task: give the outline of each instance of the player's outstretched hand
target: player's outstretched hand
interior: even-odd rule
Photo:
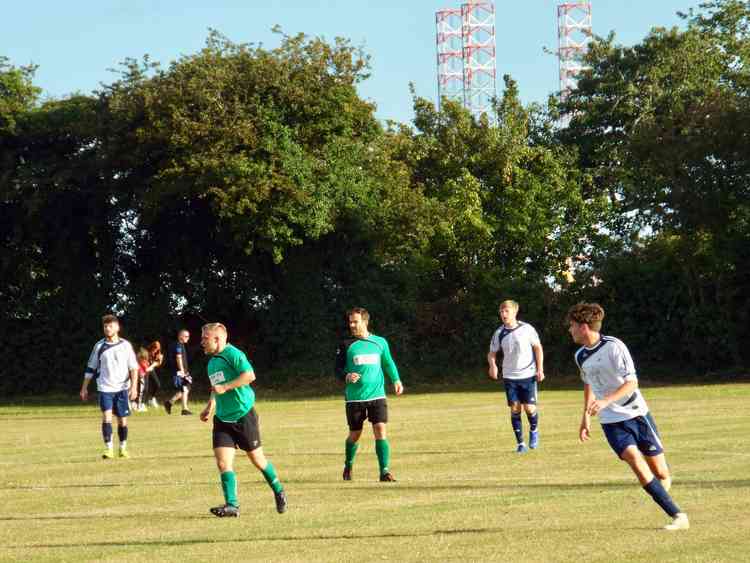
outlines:
[[[210,416],[210,408],[207,408],[202,411],[201,412],[199,416],[201,421],[206,422],[207,422]]]
[[[401,395],[404,391],[404,387],[401,381],[398,381],[394,383],[394,387],[396,395]]]

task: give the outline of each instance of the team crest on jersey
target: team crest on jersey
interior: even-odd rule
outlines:
[[[212,385],[214,385],[222,383],[226,381],[226,378],[222,370],[211,374],[209,374],[209,379]]]
[[[380,363],[380,354],[362,354],[360,355],[354,355],[353,360],[354,365],[358,366],[365,365],[376,365]]]

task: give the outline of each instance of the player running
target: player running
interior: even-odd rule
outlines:
[[[351,336],[340,344],[336,353],[336,376],[346,383],[345,390],[346,412],[349,434],[345,442],[345,464],[343,472],[343,480],[348,481],[352,479],[352,468],[365,420],[369,420],[372,425],[375,441],[375,448],[379,465],[381,482],[392,482],[396,480],[390,471],[390,447],[386,434],[386,425],[388,420],[384,373],[386,373],[393,384],[396,395],[401,395],[404,389],[396,366],[391,356],[388,343],[384,338],[368,333],[369,314],[364,308],[354,308],[347,312],[348,324]]]
[[[253,367],[243,352],[227,342],[227,328],[219,322],[203,325],[201,339],[202,350],[210,357],[207,367],[208,376],[212,386],[212,392],[208,403],[199,418],[206,423],[214,410],[213,423],[213,448],[225,501],[224,505],[211,508],[210,512],[218,517],[239,517],[236,474],[233,467],[236,448],[244,450],[252,464],[260,471],[273,491],[278,514],[287,510],[287,499],[282,485],[271,462],[265,457],[261,445],[259,422],[254,406],[255,394],[250,385],[255,379]]]
[[[690,528],[688,518],[673,501],[668,492],[672,483],[661,440],[645,400],[638,387],[638,381],[633,361],[628,349],[623,342],[614,337],[601,335],[600,330],[605,314],[603,308],[595,303],[579,303],[569,310],[566,318],[573,341],[581,346],[574,357],[584,383],[584,408],[579,430],[579,438],[583,443],[590,438],[590,417],[598,415],[604,433],[611,447],[618,456],[630,466],[644,489],[653,499],[674,520],[664,528],[672,531]]]

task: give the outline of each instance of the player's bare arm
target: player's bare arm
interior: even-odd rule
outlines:
[[[544,372],[543,366],[544,358],[543,349],[541,344],[537,344],[532,346],[532,347],[536,362],[536,378],[538,382],[543,381],[545,377]]]
[[[201,421],[207,422],[211,416],[215,406],[215,401],[213,391],[209,398],[209,400],[205,408],[201,412],[199,416]]]
[[[588,414],[593,416],[598,414],[603,409],[612,403],[620,399],[630,395],[634,392],[638,385],[637,380],[631,380],[626,382],[609,395],[601,399],[591,401],[587,409]]]
[[[488,375],[490,379],[497,380],[498,378],[498,367],[496,363],[496,354],[492,352],[487,353],[488,369]]]
[[[136,400],[138,396],[138,388],[137,384],[138,378],[138,369],[129,369],[130,380],[129,399],[132,401]]]
[[[402,395],[404,391],[404,387],[401,381],[399,380],[394,383],[394,390],[396,395]]]
[[[579,438],[581,442],[587,441],[590,437],[590,416],[588,412],[589,407],[593,400],[593,393],[589,384],[584,384],[584,405],[582,417],[579,429]]]

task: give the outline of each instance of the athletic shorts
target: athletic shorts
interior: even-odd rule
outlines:
[[[606,423],[601,425],[609,444],[619,458],[627,447],[634,445],[646,456],[655,456],[664,452],[663,447],[654,420],[649,412],[644,416],[640,416],[624,421],[612,423]]]
[[[224,422],[214,415],[212,436],[213,442],[213,448],[222,447],[231,447],[238,448],[245,451],[252,451],[262,446],[261,444],[258,415],[253,407],[248,413],[235,422]]]
[[[370,401],[346,402],[346,416],[348,425],[350,430],[355,431],[362,430],[363,426],[365,420],[369,420],[372,424],[388,422],[387,402],[385,398],[382,398]]]
[[[190,376],[185,377],[175,374],[173,377],[173,384],[176,390],[180,390],[184,387],[191,387],[192,383],[192,377]]]
[[[537,381],[535,376],[530,378],[520,379],[503,379],[507,400],[509,407],[512,403],[531,404],[537,404]]]
[[[115,416],[122,417],[126,417],[130,415],[129,403],[129,390],[122,390],[117,392],[99,392],[99,405],[102,412],[111,410]]]

